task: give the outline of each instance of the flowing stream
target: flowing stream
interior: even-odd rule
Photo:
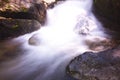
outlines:
[[[90,45],[86,43],[88,42],[101,41],[105,40],[108,36],[105,34],[101,24],[95,17],[92,13],[91,11],[92,5],[92,0],[69,0],[62,2],[57,5],[52,9],[48,9],[47,12],[47,20],[46,25],[41,27],[41,29],[29,34],[24,35],[6,42],[4,45],[5,46],[16,48],[12,51],[8,51],[8,53],[18,54],[20,55],[8,61],[4,62],[0,64],[0,80],[74,80],[73,78],[69,79],[66,74],[65,70],[66,66],[74,57],[83,53],[87,51],[97,51],[93,49],[93,50],[89,48]],[[98,52],[100,50],[102,49],[98,49]]]

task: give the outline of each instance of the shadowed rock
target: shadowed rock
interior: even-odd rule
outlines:
[[[113,38],[115,38],[120,39],[119,34],[120,36],[120,27],[119,29],[120,25],[120,1],[118,0],[94,0],[93,8],[93,12],[98,19],[103,25],[106,29],[106,33],[107,33],[113,36]]]
[[[9,39],[20,36],[20,35],[24,35],[24,34],[32,32],[40,28],[41,24],[40,26],[40,23],[35,20],[30,20],[26,19],[28,20],[22,19],[2,19],[4,20],[0,20],[0,40]]]
[[[116,23],[120,24],[120,1],[118,0],[94,0],[94,6],[99,15],[103,16],[110,20],[111,20]]]
[[[120,46],[117,47],[112,49],[97,53],[90,52],[86,52],[83,54],[77,57],[71,61],[67,68],[67,73],[73,77],[79,80],[120,80]]]

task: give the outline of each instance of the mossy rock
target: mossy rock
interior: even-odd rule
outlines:
[[[41,26],[41,25],[38,21],[34,20],[31,20],[27,19],[29,20],[25,19],[0,19],[0,40],[10,39],[15,37],[19,37],[18,36],[33,32],[34,31],[40,28]]]

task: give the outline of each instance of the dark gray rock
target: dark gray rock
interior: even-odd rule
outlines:
[[[90,52],[86,52],[83,54],[77,57],[71,61],[67,68],[67,73],[73,77],[79,80],[120,80],[120,46],[117,47],[112,49],[97,53]]]

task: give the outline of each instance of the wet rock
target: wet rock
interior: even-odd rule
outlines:
[[[119,24],[120,22],[120,1],[118,0],[94,0],[94,5],[97,10],[98,11],[100,11],[97,13],[107,18],[112,20],[113,21],[114,21]]]
[[[85,44],[88,45],[88,48],[93,51],[98,51],[96,52],[104,51],[108,49],[110,49],[116,46],[120,43],[119,40],[113,40],[109,38],[104,38],[100,37],[100,38],[89,39],[85,40]]]
[[[49,8],[53,8],[60,3],[64,2],[62,1],[67,1],[65,0],[56,0],[50,3],[47,3],[47,7]]]
[[[118,0],[94,0],[93,9],[93,13],[95,14],[99,21],[101,21],[103,25],[106,29],[106,33],[107,33],[113,36],[113,38],[115,38],[120,39],[119,37],[120,33],[119,34],[120,28],[119,29],[120,25],[120,1]]]
[[[46,7],[44,3],[40,3],[38,4],[33,4],[33,6],[29,8],[29,11],[28,11],[31,15],[32,16],[33,14],[33,19],[34,19],[38,21],[42,24],[44,24],[46,20]]]
[[[24,35],[24,34],[32,32],[40,28],[40,26],[41,26],[39,22],[35,20],[31,20],[27,19],[28,20],[24,19],[1,19],[0,22],[0,40],[10,39],[16,37],[21,36],[19,35]]]
[[[102,52],[96,53],[90,52],[86,52],[83,54],[78,56],[70,62],[70,63],[67,68],[67,73],[73,77],[79,80],[120,80],[120,62],[119,64],[120,60],[120,46],[118,46],[118,47],[107,50]]]
[[[31,38],[30,36],[29,43],[31,45],[35,45],[33,46],[37,45],[40,45],[40,41],[41,42],[39,34],[34,34]]]

